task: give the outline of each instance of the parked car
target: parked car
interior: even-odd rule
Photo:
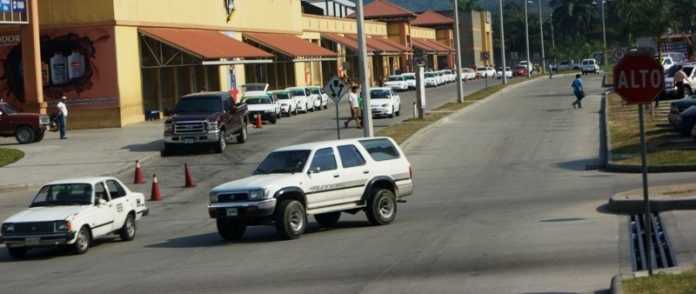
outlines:
[[[440,72],[443,76],[446,83],[451,83],[456,81],[456,76],[455,72],[449,69],[444,69],[446,70],[441,70]]]
[[[582,72],[583,74],[594,73],[598,73],[600,70],[599,66],[597,62],[594,58],[590,58],[588,59],[584,59],[582,62]]]
[[[25,144],[37,142],[42,140],[48,127],[50,124],[50,119],[48,116],[36,113],[23,113],[16,110],[9,104],[4,102],[0,102],[0,137],[15,137],[19,144]]]
[[[279,102],[280,106],[281,116],[284,115],[289,116],[297,114],[296,102],[290,95],[287,91],[283,90],[277,90],[270,93],[275,96]]]
[[[87,252],[93,240],[116,234],[124,241],[134,240],[136,233],[136,221],[149,213],[143,194],[132,192],[115,177],[97,177],[64,180],[52,182],[44,185],[34,197],[29,208],[11,216],[1,224],[2,242],[7,248],[9,255],[14,258],[23,258],[29,249],[44,247],[68,246],[76,255]]]
[[[285,89],[296,103],[296,108],[298,112],[302,112],[306,113],[312,110],[313,112],[313,107],[311,107],[310,100],[310,96],[309,92],[306,88],[302,87],[291,87]]]
[[[425,72],[424,75],[424,79],[425,87],[435,87],[439,86],[439,83],[438,78],[436,74],[432,72]]]
[[[246,96],[242,99],[248,108],[248,121],[255,121],[255,117],[259,115],[263,121],[268,121],[273,124],[276,124],[281,115],[281,110],[280,103],[277,98],[273,95],[269,93],[263,94],[256,94],[252,96]]]
[[[372,113],[373,117],[378,117],[385,116],[391,118],[395,116],[400,116],[400,111],[401,103],[400,96],[395,94],[391,88],[387,87],[382,87],[378,88],[370,88],[371,106]]]
[[[670,111],[668,115],[668,119],[671,125],[677,130],[679,125],[680,125],[681,115],[685,110],[693,106],[696,106],[696,96],[688,96],[685,98],[674,101],[670,103]]]
[[[291,146],[274,150],[262,161],[252,176],[223,184],[212,189],[209,194],[208,216],[216,220],[219,235],[226,240],[238,240],[242,238],[248,226],[263,225],[273,225],[280,236],[286,239],[297,239],[304,233],[308,225],[307,217],[312,214],[320,226],[331,227],[337,224],[343,212],[354,214],[364,210],[369,222],[376,225],[385,225],[395,221],[398,203],[414,192],[413,170],[404,153],[392,139],[385,137],[320,142]]]
[[[492,67],[478,67],[477,70],[477,74],[479,78],[492,78],[495,76],[496,72]]]
[[[410,90],[411,89],[415,89],[416,87],[416,77],[415,73],[405,73],[401,75],[405,78],[405,79]]]
[[[184,96],[177,102],[172,116],[164,122],[164,147],[161,155],[166,155],[186,145],[212,145],[216,153],[223,153],[228,143],[236,136],[237,143],[244,143],[247,139],[247,105],[243,102],[235,104],[228,92],[202,92]]]
[[[517,76],[524,76],[524,77],[528,76],[528,71],[527,67],[521,66],[517,66],[515,69],[514,75]]]
[[[242,88],[244,92],[243,94],[247,96],[253,96],[261,94],[264,94],[268,92],[269,84],[267,83],[248,83],[250,84],[243,85]]]
[[[671,68],[676,65],[680,65],[686,62],[687,62],[687,58],[685,57],[683,53],[675,52],[663,52],[660,57],[661,57],[662,63],[665,72],[666,71],[667,71]]]
[[[316,106],[318,110],[322,109],[327,109],[328,105],[329,97],[322,87],[318,86],[309,86],[310,94],[315,96],[315,106]]]
[[[696,105],[692,105],[682,112],[675,118],[673,123],[675,130],[684,136],[691,136],[693,129],[696,124]]]
[[[513,77],[513,73],[510,67],[505,67],[505,75],[507,78],[511,78]],[[495,77],[498,79],[501,79],[503,75],[502,67],[497,69]]]
[[[517,66],[519,67],[523,67],[527,68],[527,70],[533,73],[535,72],[534,65],[531,63],[525,60],[524,61],[520,61]]]
[[[677,97],[677,88],[674,82],[674,77],[677,72],[682,68],[682,65],[674,65],[665,71],[664,80],[664,89],[659,98],[660,100],[664,100],[679,99],[684,97]]]
[[[473,69],[469,68],[462,68],[461,72],[461,76],[462,80],[471,80],[476,79],[477,75],[475,71]]]
[[[407,78],[402,75],[392,75],[388,77],[386,82],[384,82],[384,87],[389,87],[396,91],[397,90],[399,90],[404,91],[409,89],[409,85],[406,79]],[[415,83],[415,78],[414,81]]]
[[[558,71],[565,71],[572,70],[574,66],[573,62],[568,60],[566,60],[560,62],[557,68]]]

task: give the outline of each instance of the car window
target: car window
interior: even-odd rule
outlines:
[[[325,148],[319,150],[315,152],[310,169],[311,171],[316,172],[320,172],[333,170],[337,169],[337,163],[334,154],[333,148]]]
[[[358,149],[353,145],[344,145],[338,147],[339,155],[340,155],[343,168],[348,168],[353,167],[365,165],[365,161],[363,157],[360,153]]]
[[[110,194],[112,199],[115,199],[126,196],[126,193],[124,188],[117,182],[113,180],[109,180],[106,182]]]
[[[371,140],[361,140],[360,142],[361,144],[375,161],[383,161],[396,159],[400,157],[400,155],[398,151],[392,143],[392,142],[387,139],[373,139]]]
[[[44,186],[34,198],[31,205],[32,207],[41,206],[66,205],[88,205],[92,203],[92,197],[93,189],[91,184],[57,184],[53,185]]]
[[[683,70],[687,77],[691,76],[692,70],[693,72],[693,67],[683,67]]]
[[[109,199],[106,188],[105,188],[103,183],[97,183],[95,186],[95,199],[98,198],[105,202],[107,202],[110,200]]]

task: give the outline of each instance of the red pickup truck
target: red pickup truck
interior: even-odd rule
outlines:
[[[18,143],[25,144],[42,141],[46,130],[50,123],[50,119],[48,116],[35,113],[22,113],[17,111],[8,104],[4,102],[0,102],[0,137],[15,137]]]

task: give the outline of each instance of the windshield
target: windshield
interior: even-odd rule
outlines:
[[[197,97],[185,98],[181,99],[177,104],[175,109],[175,113],[179,114],[194,113],[213,113],[222,112],[222,107],[221,98],[218,96],[195,96]]]
[[[415,80],[415,75],[407,75],[405,76],[404,76],[406,80]]]
[[[44,206],[82,205],[90,205],[92,202],[92,185],[88,184],[60,184],[56,185],[52,185],[44,186],[35,197],[32,202],[31,207]]]
[[[666,76],[669,77],[674,77],[674,76],[682,67],[678,65],[671,67],[668,71],[667,69]]]
[[[316,95],[321,95],[320,90],[319,88],[310,88],[310,93]]]
[[[7,114],[11,114],[16,113],[18,112],[8,104],[3,104],[5,103],[1,104],[0,105],[0,112]]]
[[[283,100],[290,99],[289,95],[290,94],[282,92],[284,93],[275,93],[275,94],[277,98],[278,99]]]
[[[246,91],[264,91],[266,88],[266,84],[248,84],[244,86],[244,87]]]
[[[245,102],[250,105],[259,104],[271,104],[272,102],[270,98],[266,97],[253,97],[245,99]]]
[[[425,73],[425,77],[428,78],[433,77],[436,75],[432,73]]]
[[[293,97],[298,96],[305,96],[305,92],[302,90],[299,89],[295,90],[290,90],[289,92]]]
[[[481,67],[476,69],[479,71],[485,71],[488,69],[484,68]]]
[[[261,163],[253,174],[291,173],[302,172],[310,154],[310,150],[293,150],[289,151],[278,151],[270,153]]]
[[[388,79],[388,81],[403,81],[404,79],[403,77],[399,76],[390,76]]]
[[[388,99],[390,94],[388,90],[382,89],[377,89],[375,90],[371,90],[370,93],[370,97],[373,99]]]

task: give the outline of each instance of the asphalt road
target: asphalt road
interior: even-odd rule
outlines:
[[[602,213],[601,206],[612,193],[635,187],[640,181],[639,175],[614,175],[586,169],[596,163],[599,79],[589,79],[586,88],[590,94],[582,111],[570,108],[569,77],[551,80],[544,79],[524,84],[455,115],[436,128],[418,137],[406,151],[416,170],[416,192],[409,202],[400,206],[398,220],[389,226],[373,227],[368,225],[363,214],[343,216],[340,228],[325,230],[312,223],[306,235],[295,241],[280,241],[272,228],[253,227],[240,243],[225,243],[217,235],[214,222],[206,216],[207,192],[213,185],[248,175],[269,149],[290,144],[335,138],[333,111],[324,111],[281,120],[279,124],[252,131],[248,144],[232,145],[224,155],[194,154],[158,159],[145,166],[146,173],[156,172],[161,176],[165,201],[150,204],[153,213],[140,222],[136,239],[131,242],[110,241],[98,242],[86,255],[76,256],[53,250],[37,251],[24,261],[13,261],[0,249],[0,282],[4,293],[79,293],[92,290],[101,293],[418,293],[549,293],[603,290],[608,286],[610,277],[623,269],[625,245],[620,241],[625,218]],[[20,210],[24,203],[19,194],[0,203],[0,218]],[[189,162],[199,183],[196,189],[183,190],[182,162]],[[452,85],[430,91],[434,105],[454,99]],[[688,178],[690,174],[655,175],[656,182],[676,181]],[[403,104],[410,105],[412,94],[402,93]],[[360,136],[360,130],[350,129],[343,133],[348,136]],[[386,125],[395,121],[379,120],[377,125]],[[138,186],[135,190],[148,191],[146,186]]]

